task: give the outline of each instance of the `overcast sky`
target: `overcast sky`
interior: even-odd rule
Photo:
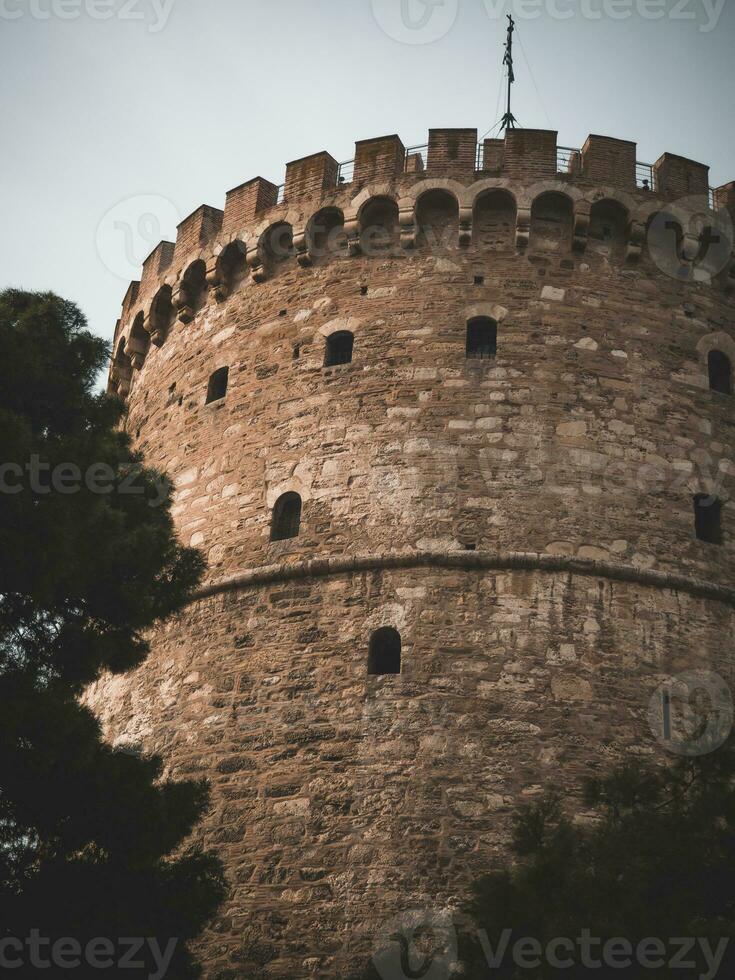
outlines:
[[[429,127],[477,127],[482,135],[496,120],[507,12],[515,12],[520,42],[516,52],[515,112],[522,126],[559,129],[559,144],[578,148],[590,132],[636,140],[639,160],[653,162],[666,150],[710,164],[713,186],[735,179],[735,126],[732,107],[735,76],[735,0],[231,0],[0,0],[0,62],[4,76],[0,97],[4,139],[0,162],[0,285],[53,290],[81,305],[94,331],[110,339],[129,278],[137,278],[137,266],[160,238],[174,239],[176,223],[202,203],[223,207],[225,191],[258,174],[281,184],[287,161],[324,149],[343,161],[354,156],[354,140],[398,132],[406,145],[425,143]]]

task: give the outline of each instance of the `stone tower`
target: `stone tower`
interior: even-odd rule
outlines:
[[[202,548],[209,562],[206,585],[192,606],[153,635],[151,658],[134,675],[98,683],[90,695],[111,740],[161,752],[173,777],[208,777],[213,807],[200,833],[225,859],[232,892],[202,951],[209,980],[341,978],[369,949],[381,925],[401,910],[453,908],[473,874],[504,852],[514,808],[554,781],[576,799],[579,775],[603,770],[623,755],[665,755],[648,722],[663,682],[685,670],[708,668],[732,683],[735,588],[735,399],[735,273],[731,235],[735,184],[711,191],[706,166],[667,153],[653,166],[638,164],[635,143],[591,135],[581,150],[559,149],[554,131],[517,130],[478,144],[476,129],[435,129],[426,147],[406,149],[397,135],[361,141],[348,165],[323,152],[289,163],[282,188],[258,177],[228,192],[224,211],[204,205],[179,225],[176,243],[160,243],[128,290],[116,332],[109,386],[129,403],[126,426],[151,465],[167,471],[176,486],[174,515],[182,541]]]

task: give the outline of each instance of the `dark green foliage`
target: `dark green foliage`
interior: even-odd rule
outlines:
[[[676,937],[708,938],[714,950],[722,937],[735,936],[735,744],[731,739],[724,747],[712,753],[663,765],[629,763],[601,780],[587,780],[584,787],[585,804],[597,812],[597,822],[573,823],[564,815],[560,798],[553,792],[525,810],[516,819],[513,841],[516,865],[479,879],[469,911],[478,927],[486,931],[494,947],[503,928],[512,928],[515,937],[536,937],[543,946],[556,937],[578,938],[583,928],[605,941],[625,937],[633,946],[651,936],[666,942],[669,958],[678,952],[668,941]],[[694,969],[644,968],[634,963],[629,967],[578,968],[578,976],[633,978],[657,976],[700,977],[708,971],[699,949],[683,958],[698,963]],[[469,978],[487,977],[488,969],[480,947],[468,929],[463,950]],[[493,976],[557,977],[562,971],[547,966],[536,970],[493,971]],[[733,957],[729,949],[719,975],[732,976]]]
[[[157,937],[163,949],[172,937],[179,940],[169,976],[184,980],[199,972],[185,945],[210,919],[225,893],[221,868],[211,854],[180,850],[209,803],[205,784],[163,782],[160,761],[108,747],[94,717],[77,698],[103,671],[122,672],[140,663],[149,651],[141,631],[180,608],[199,583],[204,564],[198,552],[179,547],[172,528],[169,488],[160,475],[144,468],[117,425],[124,406],[94,390],[95,378],[110,356],[107,346],[88,332],[79,309],[53,294],[0,293],[0,640],[0,935],[25,939],[33,928],[49,938],[71,937],[84,943],[93,938]],[[25,980],[37,974],[27,965],[20,972]],[[56,976],[55,970],[37,970],[39,976]],[[72,975],[87,977],[82,967]]]
[[[670,940],[689,938],[706,940],[715,952],[722,940],[735,938],[735,741],[732,737],[721,749],[700,756],[648,763],[630,762],[600,780],[587,780],[583,786],[584,805],[590,809],[582,823],[565,816],[565,806],[579,807],[552,791],[519,812],[514,821],[512,843],[513,863],[478,878],[463,914],[456,917],[459,955],[456,976],[471,980],[535,980],[560,977],[638,980],[654,977],[708,980],[735,976],[735,948],[728,947],[717,968],[698,944],[687,950]],[[519,966],[511,951],[516,941],[530,937],[541,943],[541,966]],[[574,941],[573,965],[562,970],[544,955],[550,941],[564,937]],[[639,943],[650,938],[661,940],[666,947],[661,967],[642,966],[636,952]],[[623,965],[628,956],[602,957],[603,943],[619,938],[629,941],[633,950],[629,965]],[[591,947],[586,966],[577,940],[585,929],[599,942]],[[488,944],[491,952],[507,949],[502,961],[491,969],[487,958]],[[372,962],[360,980],[385,980]],[[430,961],[417,975],[433,978]],[[570,958],[566,950],[556,950],[558,960]],[[679,956],[682,966],[670,965]]]

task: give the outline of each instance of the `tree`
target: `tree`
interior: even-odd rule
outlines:
[[[632,980],[655,977],[707,980],[733,975],[735,953],[728,942],[735,936],[735,737],[718,750],[666,764],[628,762],[601,779],[585,779],[582,789],[585,806],[591,808],[590,819],[575,821],[564,813],[568,803],[553,789],[519,811],[514,819],[510,863],[477,878],[462,914],[454,918],[459,935],[456,970],[432,974],[432,954],[421,954],[416,935],[411,936],[413,960],[404,955],[401,970],[386,978],[372,962],[361,980],[398,980],[404,976],[449,979],[448,973],[466,980],[535,980],[561,976]],[[406,937],[394,936],[397,950]]]
[[[713,977],[722,943],[734,935],[735,919],[735,742],[732,738],[718,751],[679,760],[668,766],[628,762],[604,778],[584,780],[585,804],[597,810],[597,822],[576,824],[564,815],[561,798],[553,791],[520,813],[514,825],[513,848],[517,864],[478,880],[468,912],[497,948],[504,926],[513,930],[513,937],[534,937],[545,951],[550,941],[564,936],[576,941],[585,929],[598,940],[586,959],[601,966],[577,967],[581,976],[637,978],[654,976]],[[467,977],[487,977],[487,962],[478,942],[470,942]],[[511,962],[497,976],[557,977],[561,971],[547,962],[535,970],[512,968]],[[733,955],[728,945],[719,969],[721,976],[732,975]],[[603,944],[621,938],[625,944],[605,955]],[[656,942],[641,952],[640,945],[650,938],[664,943],[663,953]],[[673,940],[694,939],[689,949]],[[580,944],[572,955],[581,963]],[[676,958],[690,967],[671,965]]]
[[[107,345],[87,331],[85,318],[74,305],[54,295],[8,291],[0,294],[0,727],[0,934],[2,955],[22,961],[24,978],[54,975],[41,961],[59,965],[46,941],[68,941],[58,954],[80,962],[76,977],[99,977],[99,962],[124,956],[146,963],[150,975],[161,975],[161,960],[173,949],[168,969],[177,980],[200,975],[188,945],[210,919],[224,896],[224,878],[216,857],[184,844],[209,804],[205,783],[163,781],[161,761],[105,745],[96,718],[79,702],[83,689],[106,671],[120,673],[139,665],[149,652],[143,631],[183,606],[200,582],[204,563],[198,552],[178,545],[170,514],[170,490],[162,475],[146,468],[119,424],[125,407],[117,400],[95,392],[95,379],[110,357]],[[127,954],[118,941],[136,937],[155,940],[164,954],[159,958],[153,942]],[[94,939],[101,943],[89,953],[86,945]]]

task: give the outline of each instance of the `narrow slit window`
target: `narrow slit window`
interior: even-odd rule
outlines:
[[[733,393],[732,365],[730,360],[727,355],[718,350],[714,350],[709,353],[708,360],[709,380],[710,389],[718,393],[730,395]]]
[[[302,504],[301,497],[296,492],[288,492],[279,497],[274,507],[271,528],[271,541],[279,541],[294,538],[298,536],[300,528]]]
[[[479,317],[468,321],[466,339],[466,358],[471,359],[491,359],[496,356],[497,348],[497,324],[494,320],[484,317]]]
[[[722,506],[721,501],[714,497],[706,494],[698,494],[694,498],[695,523],[696,537],[701,541],[712,544],[722,544],[722,535],[721,516]]]
[[[401,674],[401,638],[399,632],[392,627],[383,627],[373,632],[370,641],[368,663],[368,674],[373,676]]]
[[[229,372],[229,367],[222,367],[214,372],[210,377],[208,384],[206,402],[207,404],[216,401],[225,397],[228,388]]]
[[[348,331],[339,331],[330,335],[327,339],[324,365],[327,367],[346,364],[352,362],[354,343],[354,335]]]

